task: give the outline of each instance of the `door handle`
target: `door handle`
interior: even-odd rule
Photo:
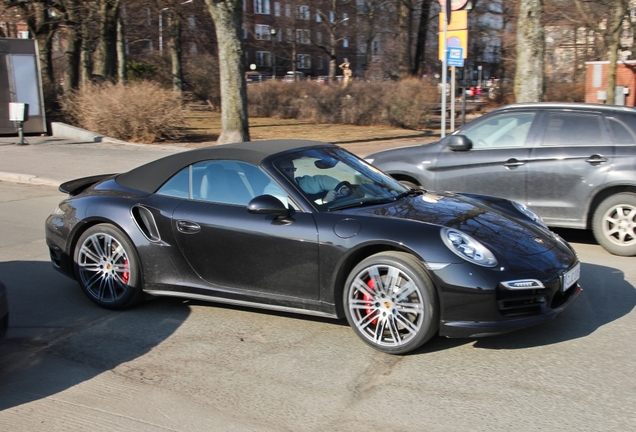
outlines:
[[[599,165],[603,163],[608,162],[608,159],[598,154],[594,154],[589,157],[586,161],[588,163],[595,166]]]
[[[187,234],[191,234],[199,232],[201,228],[199,225],[193,222],[189,221],[180,220],[176,222],[177,229],[181,232]]]
[[[526,165],[525,164],[525,162],[521,162],[514,158],[513,158],[511,159],[510,159],[504,163],[504,167],[505,167],[508,169],[514,169],[520,166]]]

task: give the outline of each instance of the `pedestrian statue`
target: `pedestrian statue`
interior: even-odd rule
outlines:
[[[345,58],[345,61],[339,66],[343,71],[343,76],[344,76],[343,81],[343,85],[345,88],[348,84],[351,78],[352,74],[352,72],[350,68],[350,63],[349,63],[347,58]]]

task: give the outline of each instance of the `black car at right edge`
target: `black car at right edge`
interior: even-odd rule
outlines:
[[[495,109],[435,143],[389,150],[367,156],[366,160],[408,186],[436,190],[459,191],[497,196],[515,200],[532,208],[549,226],[580,229],[592,229],[599,244],[613,254],[624,256],[636,256],[636,108],[578,103],[526,103],[510,105]]]

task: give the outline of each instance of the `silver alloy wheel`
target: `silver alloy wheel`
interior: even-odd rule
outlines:
[[[629,246],[636,245],[636,207],[628,204],[620,204],[609,208],[602,216],[602,234],[613,243],[622,246]]]
[[[131,268],[129,258],[125,249],[119,241],[109,234],[98,232],[84,239],[78,252],[77,263],[80,281],[87,293],[100,302],[107,303],[115,302],[123,297],[130,289],[129,285]]]
[[[365,268],[355,276],[348,294],[348,307],[353,323],[360,333],[374,345],[381,347],[397,347],[407,344],[419,335],[426,317],[426,313],[421,292],[412,278],[404,272],[396,267],[388,264],[378,264]]]

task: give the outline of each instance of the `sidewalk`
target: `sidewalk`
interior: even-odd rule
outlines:
[[[19,137],[0,137],[0,181],[4,181],[42,185],[58,186],[64,181],[92,175],[124,172],[153,160],[188,149],[180,146],[156,145],[103,142],[86,142],[70,139],[51,137],[26,137],[27,145],[19,145]]]

